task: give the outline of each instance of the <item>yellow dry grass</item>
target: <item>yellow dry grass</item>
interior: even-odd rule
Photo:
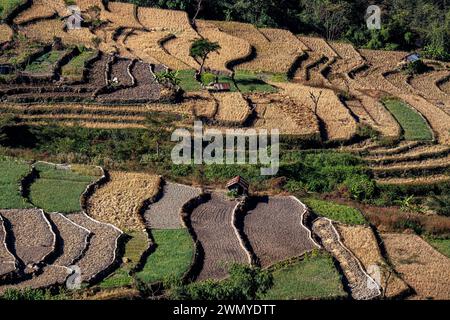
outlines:
[[[328,44],[326,40],[322,38],[312,37],[308,37],[300,36],[299,38],[301,41],[303,43],[311,50],[323,56],[325,56],[329,58],[334,58],[338,57],[338,56],[335,50]]]
[[[186,31],[191,31],[192,29],[186,12],[174,10],[167,10],[154,8],[142,7],[138,7],[138,18],[141,23],[145,27],[150,30],[166,30],[170,32],[175,33]]]
[[[362,264],[366,271],[370,271],[373,266],[377,266],[380,271],[381,281],[380,283],[383,290],[383,294],[388,298],[398,296],[408,290],[407,284],[395,274],[393,270],[388,265],[382,256],[376,239],[371,228],[364,226],[350,226],[338,224],[337,227],[343,242],[348,249],[352,251]],[[375,275],[368,273],[373,277]]]
[[[61,1],[34,0],[32,6],[28,9],[22,12],[14,19],[14,23],[19,24],[27,23],[29,21],[36,19],[44,18],[48,18],[54,15],[57,11],[64,12],[60,9],[62,4],[65,2]]]
[[[102,0],[76,0],[76,5],[83,11],[84,11],[94,6],[96,6],[101,9],[103,9],[104,8],[102,2]]]
[[[3,43],[11,40],[13,36],[13,31],[8,25],[4,24],[0,24],[0,43]]]
[[[83,120],[100,121],[106,122],[111,121],[118,122],[137,121],[142,122],[140,121],[145,121],[146,117],[144,116],[133,116],[129,115],[125,116],[111,115],[106,115],[84,114],[43,114],[39,115],[20,115],[19,118],[31,121],[35,121],[41,119],[55,120],[68,119],[79,120],[77,119]]]
[[[450,175],[430,175],[428,176],[412,178],[392,178],[380,179],[376,179],[376,183],[380,185],[399,185],[397,186],[404,185],[431,185],[435,184],[446,183],[450,181]]]
[[[294,83],[274,83],[273,85],[277,86],[283,90],[285,94],[293,99],[297,104],[306,106],[313,110],[314,110],[314,104],[309,94],[312,93],[317,97],[322,92],[318,105],[317,112],[318,117],[322,119],[325,124],[328,140],[335,141],[343,141],[351,139],[356,134],[357,126],[355,119],[351,115],[346,107],[341,102],[335,93],[331,90],[306,86]]]
[[[220,30],[238,38],[242,38],[255,48],[256,52],[256,57],[251,61],[243,63],[237,66],[237,69],[244,70],[286,73],[290,68],[294,62],[303,51],[304,45],[293,35],[289,31],[269,28],[258,29],[252,25],[243,23],[233,22],[210,21],[218,26]]]
[[[194,93],[189,93],[185,94],[185,99],[182,104],[186,109],[190,109],[193,115],[200,118],[206,118],[212,120],[215,116],[217,112],[217,105],[215,101],[211,95],[207,92],[196,92]]]
[[[64,32],[63,28],[65,22],[58,19],[54,19],[52,20],[45,20],[30,24],[24,27],[20,32],[24,34],[28,38],[32,40],[46,42],[52,42],[55,37],[60,37],[65,45],[74,45],[83,44],[88,47],[93,47],[92,39],[94,38],[94,34],[91,33],[88,28],[84,28],[71,30]]]
[[[116,123],[100,122],[78,121],[73,122],[69,121],[60,121],[55,123],[60,126],[69,127],[77,127],[77,126],[86,128],[97,129],[144,129],[148,128],[145,125],[132,123]],[[32,126],[41,126],[45,124],[55,124],[54,122],[44,122],[46,121],[39,122],[34,122],[32,121],[23,123]]]
[[[421,238],[413,234],[382,234],[381,236],[388,255],[395,268],[402,276],[405,281],[416,291],[417,295],[415,298],[420,299],[450,299],[450,259],[438,252]]]
[[[136,20],[134,15],[135,5],[133,4],[117,2],[109,2],[108,7],[109,11],[102,10],[100,14],[100,19],[104,21],[110,21],[115,27],[136,28],[142,28],[141,24]]]
[[[174,70],[190,69],[190,66],[165,51],[160,44],[160,41],[170,36],[170,31],[153,31],[149,32],[135,31],[130,35],[129,35],[125,41],[125,45],[132,50],[133,54],[137,56],[145,62],[163,64]]]
[[[214,42],[218,42],[221,48],[217,53],[211,53],[205,63],[205,67],[213,70],[224,71],[228,71],[227,66],[229,62],[246,57],[251,54],[251,47],[249,43],[243,39],[230,35],[221,31],[217,26],[210,22],[202,20],[197,20],[196,22],[198,34]]]
[[[287,97],[285,96],[273,94],[261,96],[257,95],[252,95],[250,98],[256,106],[257,120],[255,124],[255,128],[262,129],[278,129],[282,135],[290,135],[302,137],[310,137],[320,135],[318,123],[317,119],[309,107],[297,104]]]
[[[218,103],[218,111],[215,119],[223,124],[231,123],[229,124],[242,124],[246,120],[250,113],[249,107],[246,101],[243,97],[241,93],[237,92],[228,92],[224,93],[212,93],[213,97]]]
[[[145,226],[140,215],[140,211],[145,201],[152,199],[159,191],[161,180],[159,176],[143,173],[121,172],[114,171],[110,173],[110,180],[104,185],[98,189],[88,201],[88,214],[95,219],[112,224],[123,230],[131,231],[144,229]]]

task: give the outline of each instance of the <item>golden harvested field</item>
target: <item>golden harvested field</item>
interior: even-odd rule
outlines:
[[[123,230],[130,231],[134,230],[138,231],[142,230],[145,226],[142,222],[142,218],[140,215],[140,210],[146,201],[155,197],[159,190],[161,181],[159,176],[142,173],[122,172],[114,171],[110,173],[110,180],[104,185],[99,188],[88,201],[88,214],[95,219],[112,224]]]
[[[256,106],[257,120],[255,124],[255,128],[262,129],[279,129],[281,135],[290,135],[304,137],[316,137],[320,136],[318,121],[311,109],[306,106],[299,104],[297,104],[289,98],[285,96],[273,94],[269,96],[262,96],[254,94],[249,98]]]
[[[88,47],[93,47],[92,40],[95,35],[90,32],[88,28],[84,28],[72,30],[69,30],[65,33],[63,29],[64,25],[64,21],[57,19],[51,20],[44,20],[34,23],[28,25],[23,28],[20,32],[24,34],[28,38],[31,40],[40,41],[49,43],[53,41],[54,37],[60,37],[65,45],[73,45],[83,44]]]
[[[186,30],[163,42],[162,45],[165,50],[171,55],[181,61],[187,65],[191,68],[198,69],[200,65],[196,60],[189,55],[192,44],[196,39],[200,38],[198,34],[192,30]]]
[[[301,42],[305,44],[309,49],[326,57],[331,58],[335,57],[334,58],[338,57],[337,53],[334,50],[324,39],[315,37],[308,37],[300,36],[299,38]]]
[[[160,41],[170,36],[170,31],[153,31],[149,32],[135,31],[125,40],[125,45],[132,50],[133,54],[137,56],[144,61],[148,63],[164,64],[172,69],[177,70],[190,69],[190,66],[167,52],[161,47]]]
[[[13,31],[8,25],[4,24],[0,24],[0,44],[11,40],[13,35]]]
[[[339,73],[348,73],[354,68],[360,65],[364,62],[363,58],[355,48],[354,46],[348,43],[338,42],[329,42],[330,46],[334,51],[341,59],[335,64],[336,66],[333,71]]]
[[[210,22],[202,20],[196,20],[197,29],[200,35],[214,42],[218,42],[221,48],[217,53],[211,53],[205,63],[205,67],[213,70],[224,71],[228,71],[227,67],[228,63],[237,59],[243,58],[251,54],[251,47],[249,43],[243,39],[235,37],[221,31],[217,26]]]
[[[191,93],[186,94],[183,104],[186,108],[190,108],[191,111],[194,116],[202,118],[206,118],[212,120],[215,116],[218,110],[217,104],[212,95],[207,92],[197,92]]]
[[[381,254],[377,241],[371,229],[365,226],[349,226],[341,224],[337,224],[337,229],[341,236],[341,240],[345,245],[358,259],[362,264],[366,271],[369,271],[375,266],[379,267],[381,278],[381,286],[383,289],[383,294],[388,298],[397,296],[408,290],[407,284],[400,278],[396,275],[386,262]],[[369,272],[369,275],[375,276]]]
[[[305,86],[300,84],[292,83],[276,83],[275,85],[282,89],[286,95],[294,99],[297,104],[304,105],[314,111],[314,105],[310,97],[310,92],[317,96],[322,92],[322,94],[318,104],[317,115],[324,121],[326,128],[327,136],[329,140],[333,141],[347,140],[352,138],[356,133],[357,126],[356,122],[349,112],[332,90]]]
[[[136,20],[134,15],[135,5],[127,3],[113,2],[109,2],[108,7],[109,11],[102,10],[100,14],[100,19],[103,20],[110,21],[113,26],[117,28],[118,27],[133,28],[142,28],[142,25]]]
[[[138,18],[144,27],[150,30],[166,30],[170,32],[175,33],[186,31],[193,31],[191,26],[186,12],[174,10],[166,10],[154,8],[142,7],[138,7]]]
[[[79,121],[60,121],[56,123],[61,126],[72,127],[81,127],[95,129],[145,129],[147,128],[144,124],[128,123],[101,122]],[[31,121],[29,122],[23,122],[26,124],[32,126],[41,126],[45,124],[54,124],[54,122],[47,122],[43,121],[35,122]]]
[[[145,121],[146,117],[144,116],[126,116],[104,115],[80,114],[45,114],[41,115],[20,115],[19,118],[30,121],[36,121],[41,119],[50,120],[72,119],[77,120],[77,119],[86,120],[108,122],[106,121],[115,122],[125,122],[130,121],[132,122]]]
[[[381,234],[388,255],[396,270],[400,272],[406,282],[415,290],[418,295],[413,298],[424,299],[450,299],[450,259],[440,253],[433,248],[419,236],[411,234]]]
[[[88,9],[94,6],[96,6],[101,9],[105,8],[104,7],[102,3],[102,0],[76,0],[76,5],[83,11]]]
[[[430,169],[442,167],[450,167],[450,155],[443,158],[431,159],[417,161],[413,161],[397,162],[395,164],[389,165],[377,166],[370,168],[374,171],[397,171],[409,169]]]
[[[429,185],[442,183],[446,183],[450,181],[450,175],[428,175],[428,176],[413,178],[392,178],[380,179],[376,179],[377,184],[382,185],[399,185],[397,186],[404,185]]]
[[[59,12],[63,13],[67,13],[65,6],[63,1],[54,0],[50,1],[44,0],[34,0],[32,6],[28,9],[20,13],[14,20],[14,24],[22,24],[35,19],[46,18],[52,17],[54,15]],[[65,10],[61,10],[62,7]]]
[[[223,124],[242,124],[246,120],[250,113],[250,110],[247,101],[243,97],[241,93],[237,92],[230,92],[226,93],[211,93],[218,103],[218,111],[215,119]]]
[[[256,52],[256,57],[251,61],[240,64],[235,68],[240,70],[261,71],[286,73],[290,68],[294,62],[303,51],[304,45],[294,36],[288,31],[272,29],[258,29],[250,24],[234,22],[212,21],[220,30],[238,38],[242,38],[255,48]]]
[[[444,71],[438,71],[430,72],[410,78],[410,83],[413,88],[419,92],[422,93],[425,98],[433,100],[440,100],[450,104],[450,96],[441,91],[437,84],[438,81],[442,79],[450,76],[450,71],[442,70]]]

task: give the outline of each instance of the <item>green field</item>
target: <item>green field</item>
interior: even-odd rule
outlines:
[[[169,281],[175,279],[180,279],[189,268],[192,262],[194,251],[194,245],[191,237],[186,229],[178,229],[176,230],[152,230],[152,234],[157,245],[155,252],[149,256],[142,271],[136,274],[137,278],[145,283],[151,284],[160,281]]]
[[[0,158],[0,209],[17,209],[28,208],[32,206],[21,196],[19,186],[20,180],[26,176],[30,171],[30,167],[27,163],[17,160],[6,158]]]
[[[267,83],[257,75],[253,72],[241,71],[236,71],[235,76],[235,81],[237,86],[238,86],[242,93],[261,92],[271,93],[277,91],[277,89]]]
[[[361,212],[354,208],[347,206],[327,201],[316,199],[309,198],[311,199],[304,199],[304,203],[315,213],[320,216],[326,217],[332,220],[340,222],[347,224],[354,225],[366,224],[367,222]]]
[[[432,140],[433,136],[431,131],[428,125],[422,116],[405,103],[401,101],[393,99],[387,99],[383,101],[383,102],[387,109],[391,112],[402,128],[404,132],[404,139],[409,140]]]
[[[25,2],[25,0],[0,0],[0,19],[4,19],[17,7]]]
[[[333,299],[347,296],[343,288],[339,273],[334,266],[331,256],[326,253],[315,253],[301,261],[275,268],[273,272],[274,286],[265,294],[264,299],[271,300],[289,300],[312,299]]]
[[[25,70],[26,72],[35,73],[48,73],[52,71],[52,69],[55,65],[62,57],[66,52],[64,51],[51,51],[41,56],[34,61],[30,64],[26,66]]]
[[[130,261],[122,264],[122,266],[111,275],[102,281],[99,286],[104,289],[118,288],[133,285],[134,280],[130,273],[138,264],[143,254],[148,248],[148,235],[144,232],[131,232],[126,234],[132,238],[126,243],[125,248],[124,257]]]
[[[72,78],[76,80],[82,78],[84,69],[85,62],[90,59],[95,55],[95,52],[93,51],[88,50],[84,50],[77,56],[70,60],[67,64],[62,67],[62,76]]]
[[[36,206],[48,212],[53,212],[68,213],[81,211],[80,200],[81,195],[89,184],[96,180],[96,177],[89,172],[85,173],[67,169],[60,169],[53,165],[38,163],[36,166],[39,176],[37,180],[30,186],[30,194],[31,202]]]
[[[444,239],[432,238],[428,238],[427,241],[436,249],[443,254],[450,258],[450,239]]]

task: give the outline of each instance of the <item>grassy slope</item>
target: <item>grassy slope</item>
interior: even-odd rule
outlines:
[[[30,170],[30,166],[23,162],[11,159],[6,158],[2,159],[0,157],[0,209],[18,209],[27,208],[31,207],[21,195],[19,189],[19,183],[22,178],[28,174]]]
[[[63,55],[66,51],[51,51],[43,55],[34,61],[25,68],[25,71],[33,73],[46,73],[51,72],[52,68]]]
[[[178,229],[176,230],[152,230],[152,234],[157,245],[156,251],[149,256],[142,271],[136,274],[139,279],[146,283],[152,283],[160,281],[164,281],[174,279],[179,279],[188,269],[191,264],[193,258],[194,250],[192,239],[186,229]]]
[[[147,250],[148,246],[148,238],[146,232],[132,232],[127,234],[132,238],[125,244],[125,250],[124,257],[130,260],[126,263],[125,263],[117,270],[110,276],[101,282],[99,286],[104,289],[118,288],[131,285],[133,283],[133,279],[130,273],[136,266],[139,262],[143,253]]]
[[[7,17],[14,9],[26,1],[24,0],[0,0],[0,19],[3,19]]]
[[[443,239],[429,238],[427,239],[426,239],[430,244],[440,252],[450,258],[450,239]]]
[[[77,56],[75,57],[62,67],[62,75],[66,77],[68,77],[81,78],[83,74],[84,69],[84,65],[86,61],[94,56],[95,52],[89,50],[85,50]]]
[[[407,140],[432,140],[432,134],[430,129],[427,123],[421,116],[405,103],[401,101],[392,99],[384,100],[384,104],[389,111],[390,111],[403,129],[404,131],[404,138]]]
[[[273,271],[274,283],[273,287],[265,294],[264,299],[271,300],[289,300],[312,299],[331,299],[339,297],[345,297],[346,293],[343,289],[339,273],[335,268],[331,256],[325,253],[320,253],[306,258],[302,261],[299,261],[277,269]]]
[[[333,220],[352,225],[365,224],[367,223],[365,219],[361,213],[357,209],[327,201],[315,199],[305,199],[304,201],[306,205],[312,209],[312,211],[318,215],[326,217]]]
[[[86,187],[96,179],[96,177],[86,175],[69,170],[63,170],[57,169],[53,166],[44,164],[38,164],[36,167],[39,173],[39,178],[31,185],[30,192],[31,201],[36,206],[43,209],[48,212],[57,212],[66,213],[77,212],[81,210],[80,201],[81,194],[85,191]]]

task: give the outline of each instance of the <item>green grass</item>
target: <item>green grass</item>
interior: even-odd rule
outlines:
[[[152,230],[152,234],[157,245],[156,251],[149,256],[142,271],[136,274],[138,279],[148,284],[160,281],[167,281],[175,279],[180,279],[189,268],[193,259],[194,247],[192,239],[186,229],[178,229],[176,230]]]
[[[450,239],[429,238],[428,238],[426,240],[437,250],[446,256],[450,258]]]
[[[90,50],[86,50],[82,52],[77,56],[70,60],[67,64],[62,67],[62,75],[65,77],[77,78],[77,79],[82,77],[84,69],[85,62],[94,56],[95,52]]]
[[[408,105],[402,101],[394,99],[387,99],[383,101],[383,102],[386,107],[393,115],[403,129],[404,133],[404,139],[409,140],[432,140],[433,138],[431,130],[426,122],[420,114],[415,111]]]
[[[20,180],[28,174],[30,170],[30,166],[28,164],[21,161],[7,158],[0,158],[0,209],[17,209],[30,208],[31,206],[20,194],[19,184]]]
[[[343,288],[340,276],[333,263],[331,256],[325,253],[314,253],[303,260],[277,268],[273,272],[274,285],[265,295],[263,298],[269,300],[293,300],[316,299],[333,299],[347,296]]]
[[[305,199],[304,202],[312,211],[318,215],[329,218],[329,219],[347,224],[353,225],[357,225],[366,224],[367,222],[361,213],[361,212],[354,208],[347,206],[327,201],[316,199],[309,198],[311,199]]]
[[[249,71],[237,71],[235,75],[235,80],[238,87],[243,93],[260,92],[270,93],[278,90],[264,81],[265,78],[278,79],[278,75],[257,74]],[[195,71],[193,70],[178,70],[178,76],[181,81],[180,85],[183,90],[187,92],[202,90],[201,84],[194,79]],[[222,83],[229,83],[231,87],[229,91],[234,92],[238,90],[230,76],[222,75],[218,75],[218,81]],[[202,76],[202,82],[207,85],[215,80],[215,75],[208,73],[204,73]]]
[[[203,90],[199,82],[194,79],[195,71],[193,70],[179,70],[177,74],[177,75],[181,82],[180,81],[180,86],[183,90],[187,92],[195,91],[199,91]]]
[[[47,73],[51,72],[52,68],[63,55],[66,51],[51,51],[41,56],[34,61],[30,64],[26,66],[25,70],[26,72],[37,73]]]
[[[103,289],[119,288],[132,285],[134,281],[133,277],[130,275],[130,271],[132,271],[140,261],[141,257],[148,247],[148,235],[144,232],[131,232],[126,234],[132,238],[126,243],[125,248],[124,258],[130,259],[127,263],[122,264],[122,266],[111,275],[102,281],[99,286]]]
[[[56,212],[65,213],[78,212],[81,210],[80,201],[81,194],[85,191],[86,187],[96,179],[96,177],[86,175],[70,170],[57,169],[56,166],[39,163],[36,167],[40,177],[31,185],[30,192],[30,197],[33,204],[38,207],[48,212]]]
[[[274,87],[265,82],[261,77],[252,72],[242,71],[237,71],[235,75],[235,79],[236,83],[242,93],[261,92],[272,93],[278,91]]]
[[[17,7],[25,2],[25,0],[0,0],[0,19],[4,19]]]

